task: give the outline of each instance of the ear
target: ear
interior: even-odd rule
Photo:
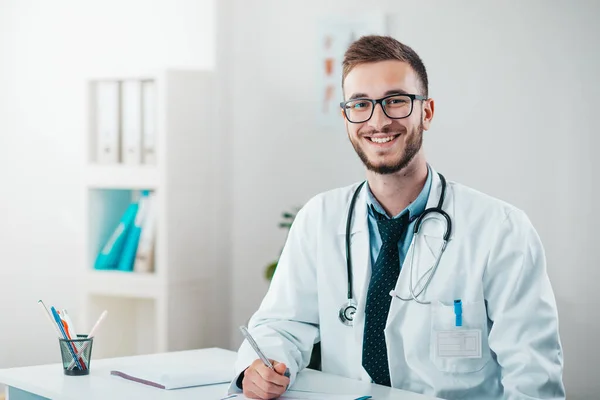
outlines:
[[[430,98],[430,99],[424,101],[423,107],[422,118],[423,129],[428,130],[431,124],[434,114],[434,109],[435,107],[434,100]]]

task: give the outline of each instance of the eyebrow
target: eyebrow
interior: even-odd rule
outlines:
[[[355,93],[350,96],[349,100],[352,100],[360,98],[364,98],[369,97],[366,94],[362,93]]]
[[[402,89],[392,89],[394,90],[389,90],[384,93],[384,97],[387,96],[395,94],[408,94],[408,92]],[[355,93],[350,96],[349,100],[352,100],[360,98],[368,98],[368,95],[364,93]]]
[[[402,89],[395,89],[393,90],[385,91],[384,96],[386,96],[394,94],[408,94],[408,92]]]

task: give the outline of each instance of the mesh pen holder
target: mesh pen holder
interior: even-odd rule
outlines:
[[[64,373],[66,375],[75,376],[88,375],[90,370],[92,349],[93,341],[93,337],[88,339],[86,335],[77,335],[77,339],[68,340],[59,338],[60,347]]]

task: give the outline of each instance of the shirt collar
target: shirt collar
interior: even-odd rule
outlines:
[[[425,210],[432,182],[432,176],[430,167],[428,165],[428,172],[426,181],[422,190],[416,199],[416,200],[409,204],[407,208],[406,208],[393,218],[398,218],[408,211],[411,222],[415,219]],[[368,182],[366,186],[367,198],[367,207],[369,216],[377,218],[375,212],[379,213],[389,219],[389,217],[381,205],[377,200],[371,191]]]

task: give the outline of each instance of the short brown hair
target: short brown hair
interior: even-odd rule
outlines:
[[[410,47],[389,36],[384,36],[371,35],[364,36],[352,43],[345,53],[343,63],[342,87],[345,79],[349,72],[356,66],[360,64],[392,60],[396,60],[408,63],[420,79],[422,93],[426,98],[428,95],[428,79],[425,67],[421,59],[415,51]]]

